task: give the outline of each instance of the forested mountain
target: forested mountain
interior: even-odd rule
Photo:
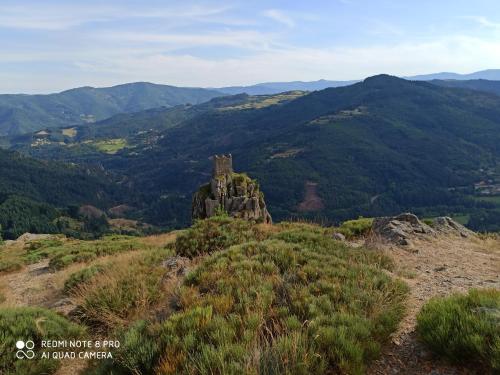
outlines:
[[[3,238],[15,238],[25,232],[57,232],[61,230],[56,221],[64,214],[69,215],[68,211],[73,207],[77,208],[83,205],[91,205],[105,209],[126,199],[126,190],[118,185],[104,172],[59,163],[34,160],[15,152],[0,150],[0,222]]]
[[[489,193],[499,186],[500,128],[500,98],[492,94],[471,90],[442,87],[425,82],[414,82],[383,75],[346,87],[327,89],[310,93],[298,92],[263,97],[242,95],[215,99],[202,105],[150,111],[120,117],[93,125],[116,133],[108,134],[110,145],[100,138],[75,140],[68,136],[55,141],[45,138],[16,143],[14,147],[39,157],[102,164],[106,169],[125,176],[141,195],[145,208],[143,219],[151,223],[182,227],[188,222],[192,193],[206,178],[211,169],[210,158],[213,154],[232,153],[236,170],[247,172],[259,180],[274,218],[304,217],[332,222],[359,216],[385,215],[410,210],[424,216],[451,214],[469,220],[477,228],[499,229],[499,205],[494,195],[481,196],[474,184],[491,186]],[[128,134],[119,133],[120,124],[131,130]]]
[[[104,88],[82,87],[55,94],[43,95],[0,95],[0,135],[10,135],[30,132],[49,127],[55,127],[86,123],[90,123],[107,118],[119,113],[130,113],[157,107],[170,107],[187,103],[198,104],[224,94],[216,91],[198,88],[186,88],[139,82]]]
[[[489,80],[481,79],[477,79],[473,80],[433,80],[429,82],[436,85],[447,87],[463,88],[492,93],[500,95],[500,81]]]

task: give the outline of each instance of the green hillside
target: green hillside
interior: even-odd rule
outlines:
[[[48,127],[56,127],[95,122],[123,112],[130,113],[162,106],[169,107],[187,103],[198,104],[224,94],[216,91],[197,88],[185,88],[140,82],[105,88],[82,87],[55,94],[45,95],[0,95],[0,135],[11,135],[31,132]]]
[[[57,219],[63,216],[70,215],[71,207],[77,207],[83,205],[90,205],[102,208],[110,207],[126,197],[125,190],[114,183],[108,174],[97,171],[85,170],[79,167],[58,163],[37,161],[14,152],[0,151],[0,225],[2,238],[13,239],[25,232],[58,232],[64,229],[57,225]]]

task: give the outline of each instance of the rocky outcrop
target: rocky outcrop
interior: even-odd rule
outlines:
[[[441,233],[460,235],[462,237],[469,237],[475,235],[475,233],[464,226],[455,221],[449,217],[439,217],[434,220],[432,226],[435,230]]]
[[[420,237],[423,238],[430,236],[435,236],[439,234],[447,234],[458,235],[462,237],[468,237],[475,234],[449,217],[439,217],[433,220],[432,224],[429,225],[419,220],[416,215],[409,213],[404,213],[393,217],[385,217],[375,218],[372,227],[372,233],[384,241],[400,245],[409,245],[412,238]]]
[[[409,213],[405,213],[392,217],[385,217],[375,218],[372,225],[372,232],[386,241],[400,245],[407,245],[410,243],[410,239],[416,235],[423,234],[434,235],[435,231],[428,225],[419,220],[416,215]]]
[[[221,210],[225,211],[232,217],[259,222],[270,223],[272,222],[271,216],[268,212],[263,193],[260,191],[258,183],[245,174],[232,172],[232,159],[230,155],[228,156],[215,156],[214,161],[214,170],[212,178],[209,183],[200,187],[198,191],[194,194],[192,204],[192,219],[202,219],[214,216]]]

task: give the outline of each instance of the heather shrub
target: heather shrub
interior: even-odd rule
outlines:
[[[491,289],[483,290],[476,290],[472,289],[466,294],[457,294],[443,298],[435,298],[429,301],[422,309],[417,318],[418,323],[417,330],[423,342],[435,353],[446,358],[452,362],[483,365],[495,371],[500,371],[500,291]]]
[[[262,232],[245,241],[255,229],[249,224],[236,224],[220,218],[209,220],[210,224],[195,224],[190,233],[206,245],[204,233],[224,232],[230,240],[203,247],[209,255],[186,277],[175,298],[175,310],[163,321],[139,321],[120,333],[120,339],[124,344],[118,351],[114,360],[103,363],[96,371],[103,374],[111,367],[117,373],[198,374],[257,374],[364,373],[369,362],[378,355],[381,346],[395,329],[404,312],[404,301],[407,289],[404,284],[389,277],[383,270],[392,264],[387,258],[373,251],[351,248],[329,238],[322,230],[312,230],[291,224],[275,232],[270,230],[263,240],[255,240]],[[225,228],[213,229],[214,222],[222,222]],[[144,351],[150,355],[138,355]]]
[[[36,354],[40,347],[41,340],[84,339],[86,334],[84,329],[52,311],[41,308],[29,307],[18,307],[14,308],[0,308],[0,374],[52,374],[59,368],[60,361],[52,359],[42,359],[38,354],[32,360],[22,359],[17,359],[15,355],[17,350],[16,346],[16,342],[21,339],[25,341],[32,340],[35,346],[33,350]]]

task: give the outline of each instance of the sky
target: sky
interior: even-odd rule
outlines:
[[[252,0],[230,1],[110,0],[106,1],[86,0],[0,0],[0,93],[48,93],[81,86],[101,87],[130,82],[143,81],[180,86],[215,87],[252,84],[271,81],[352,80],[382,73],[403,76],[446,71],[465,73],[486,69],[500,68],[500,5],[497,0],[376,0],[268,1]]]

